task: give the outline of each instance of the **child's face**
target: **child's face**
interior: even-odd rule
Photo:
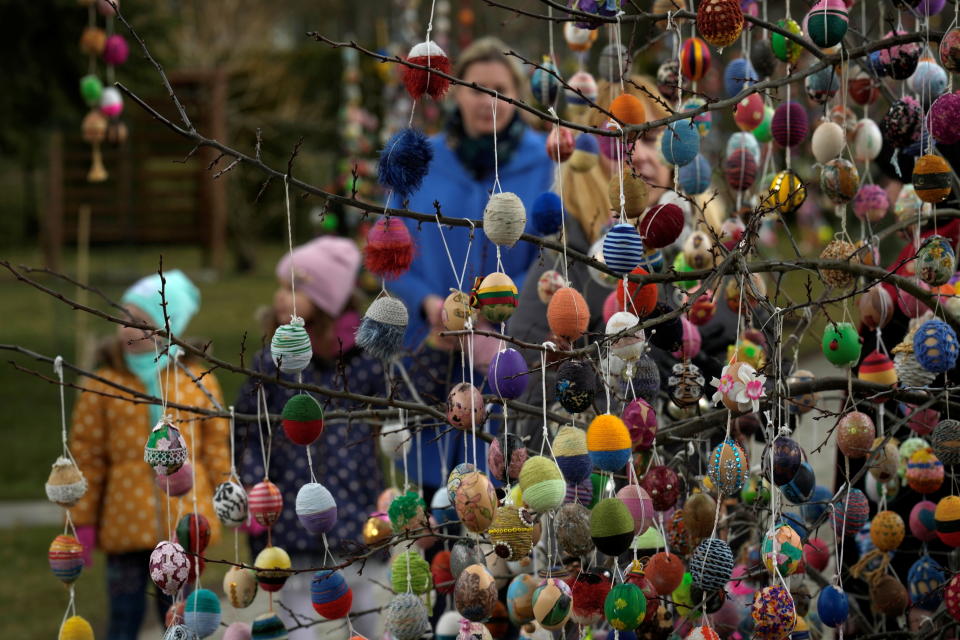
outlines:
[[[315,308],[311,300],[303,293],[298,291],[294,294],[291,290],[290,281],[278,281],[278,287],[274,294],[273,307],[275,317],[278,323],[283,324],[289,322],[294,312],[294,298],[295,300],[296,315],[306,320],[310,320],[315,315]]]
[[[154,350],[154,341],[150,332],[135,328],[123,326],[119,326],[117,332],[124,350],[129,353],[142,353]],[[152,324],[150,317],[138,307],[134,305],[129,304],[125,306],[132,320],[139,323]]]

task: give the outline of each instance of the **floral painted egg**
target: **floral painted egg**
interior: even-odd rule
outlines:
[[[169,475],[173,473],[187,461],[187,449],[179,429],[165,418],[159,421],[152,430],[144,449],[144,460],[159,474]]]
[[[956,255],[949,241],[941,235],[932,235],[926,239],[918,252],[915,267],[915,271],[922,281],[933,286],[943,285],[949,281],[956,271]]]
[[[478,470],[472,463],[463,462],[457,465],[449,474],[447,482],[447,489],[451,504],[455,504],[456,500],[456,494],[463,480],[464,476]]]
[[[816,407],[820,395],[814,392],[800,395],[791,395],[788,400],[790,413],[803,414],[807,413]],[[808,370],[802,369],[798,369],[788,378],[787,382],[790,387],[800,384],[811,383],[815,379],[813,373]]]
[[[847,457],[856,459],[865,457],[870,452],[873,441],[876,436],[876,430],[872,418],[861,412],[856,411],[845,414],[840,420],[837,427],[837,444],[841,452]]]
[[[639,483],[650,496],[655,510],[660,511],[667,511],[676,504],[680,494],[680,480],[676,472],[664,465],[652,465]]]
[[[446,417],[449,424],[457,429],[469,431],[482,428],[486,420],[486,408],[482,394],[476,387],[467,382],[462,382],[453,387],[447,398]]]
[[[728,438],[715,447],[709,459],[708,466],[708,474],[721,493],[728,496],[736,494],[745,484],[749,475],[749,462],[745,452],[735,440]]]
[[[654,444],[658,425],[657,416],[652,406],[645,400],[640,397],[631,401],[623,410],[622,419],[628,430],[634,450],[649,450]]]
[[[528,452],[522,438],[516,434],[505,432],[496,437],[489,445],[487,457],[488,469],[495,479],[507,484],[518,479],[523,465],[528,457]]]
[[[150,556],[149,569],[151,578],[155,585],[164,593],[171,596],[177,593],[190,577],[190,563],[182,546],[175,542],[169,541],[162,541],[156,545]]]
[[[939,490],[943,482],[945,473],[943,464],[936,456],[931,448],[925,448],[917,451],[910,457],[907,464],[906,479],[908,486],[920,494],[930,494]]]
[[[497,592],[496,583],[492,575],[485,565],[475,564],[467,567],[457,578],[454,590],[454,604],[462,616],[468,620],[475,622],[483,622],[489,619],[493,612],[497,599]]]
[[[778,572],[780,576],[785,577],[797,572],[803,557],[803,550],[800,536],[789,524],[780,524],[773,532],[765,537],[761,551],[764,564],[771,573]]]
[[[455,502],[456,510],[464,526],[469,530],[475,533],[483,533],[490,527],[497,513],[498,505],[495,489],[487,476],[481,472],[475,471],[463,476],[457,489]]]

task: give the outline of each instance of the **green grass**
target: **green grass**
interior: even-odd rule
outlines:
[[[52,366],[9,352],[3,352],[0,364],[0,402],[4,408],[8,450],[0,475],[0,499],[45,499],[43,485],[53,461],[60,451],[60,420],[59,399],[56,387],[34,376],[16,370],[11,361],[49,376],[53,375]],[[216,279],[203,270],[200,250],[191,248],[163,249],[165,269],[182,268],[201,289],[202,305],[187,334],[211,341],[214,353],[219,357],[238,363],[242,334],[247,330],[247,361],[260,346],[260,331],[254,319],[255,308],[271,301],[275,283],[273,267],[283,250],[279,245],[261,249],[259,267],[254,274],[228,275]],[[117,329],[111,323],[71,309],[63,303],[15,279],[5,269],[0,276],[0,343],[15,344],[49,356],[62,355],[67,361],[78,362],[77,333],[96,338],[106,336]],[[90,283],[115,300],[138,277],[156,271],[162,249],[148,246],[92,250],[90,261]],[[42,266],[42,258],[38,249],[4,251],[0,256],[17,265]],[[242,382],[242,376],[217,371],[226,402],[232,402]],[[36,280],[73,298],[77,291],[72,285],[52,276],[36,274]],[[74,276],[75,255],[69,252],[64,255],[65,272]],[[68,421],[75,393],[68,389],[66,393]],[[108,309],[97,297],[89,294],[89,304]]]

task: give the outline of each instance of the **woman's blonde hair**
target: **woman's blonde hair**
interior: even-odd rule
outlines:
[[[590,245],[598,239],[610,216],[609,187],[610,176],[601,162],[591,170],[586,172],[572,170],[567,163],[562,166],[561,176],[565,207],[580,224]],[[661,94],[654,81],[646,76],[632,76],[625,86],[626,92],[638,98],[643,104],[648,121],[659,120],[669,115]],[[597,105],[607,110],[614,99],[622,93],[619,83],[599,81]],[[600,128],[610,117],[597,109],[589,108],[583,115],[573,120],[586,125]]]
[[[469,46],[460,53],[453,71],[455,77],[462,79],[471,65],[482,62],[497,62],[503,64],[508,70],[517,92],[519,98],[529,104],[531,96],[528,78],[519,60],[515,57],[505,54],[510,49],[505,43],[496,37],[486,36],[473,41]]]

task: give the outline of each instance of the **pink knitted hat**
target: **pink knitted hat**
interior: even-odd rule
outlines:
[[[283,282],[289,281],[291,274],[291,259],[293,264],[294,284],[296,290],[301,291],[321,310],[334,318],[340,316],[355,287],[357,274],[361,259],[360,252],[355,243],[348,239],[331,236],[322,236],[296,248],[281,259],[276,268],[276,276]]]

